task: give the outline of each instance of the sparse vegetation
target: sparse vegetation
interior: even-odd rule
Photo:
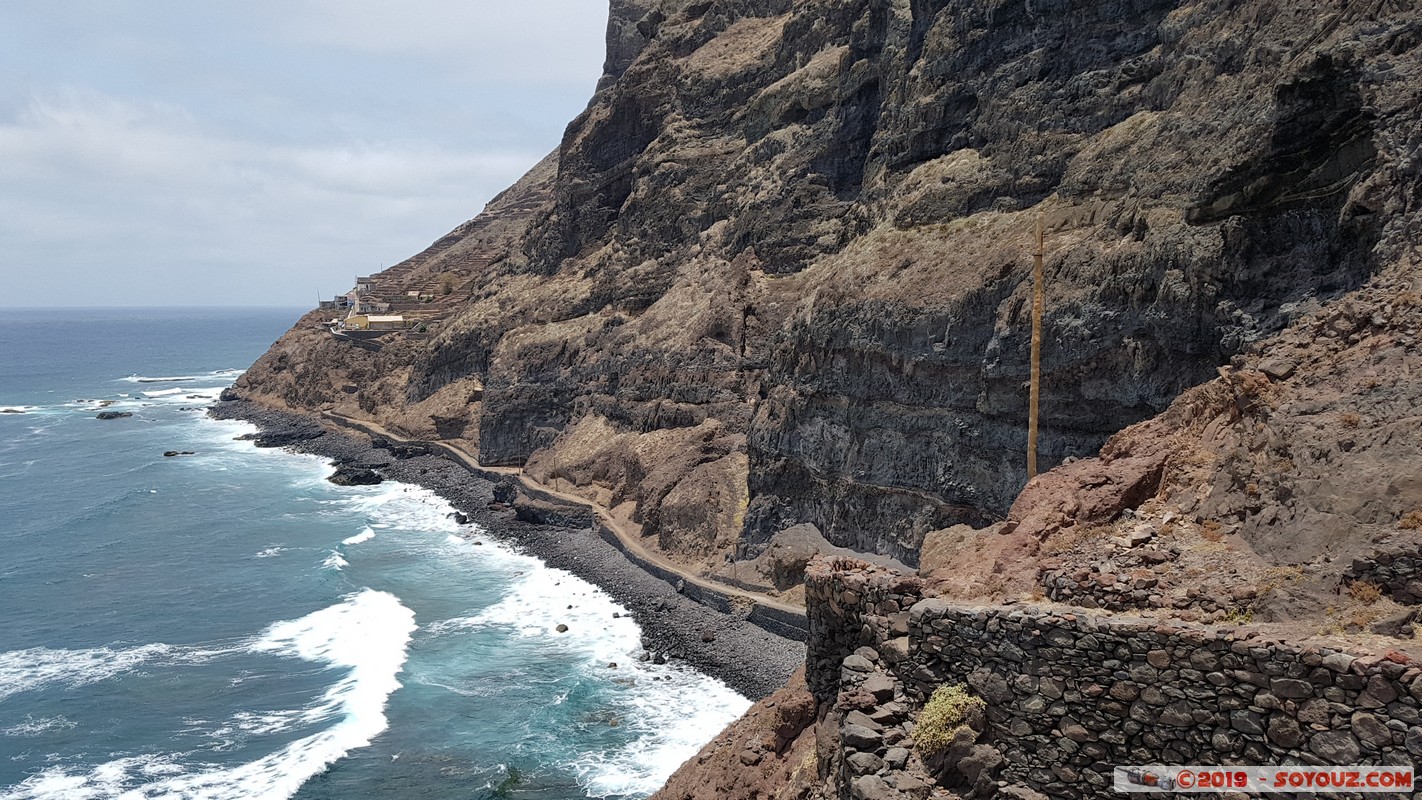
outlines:
[[[1415,530],[1422,529],[1422,509],[1414,509],[1401,517],[1398,524],[1399,528],[1407,530]]]
[[[1377,584],[1367,581],[1354,581],[1348,585],[1348,593],[1353,599],[1366,605],[1373,605],[1382,597],[1382,590]]]
[[[1256,587],[1256,595],[1261,597],[1278,588],[1295,585],[1304,578],[1304,570],[1299,566],[1272,567],[1266,571],[1263,579]]]
[[[1207,541],[1216,543],[1222,541],[1224,533],[1223,527],[1218,521],[1210,519],[1203,522],[1200,529],[1201,536]]]
[[[939,686],[930,698],[919,718],[915,735],[916,747],[925,755],[933,755],[946,750],[965,723],[971,713],[985,709],[986,705],[982,699],[970,694],[966,686],[959,684]]]
[[[1361,416],[1355,412],[1345,412],[1340,417],[1340,423],[1346,428],[1353,429],[1359,427],[1361,420]]]
[[[1237,606],[1227,610],[1221,621],[1227,624],[1242,625],[1248,624],[1254,622],[1254,614],[1251,608]]]

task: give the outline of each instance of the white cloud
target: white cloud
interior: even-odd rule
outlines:
[[[466,81],[483,82],[512,79],[519,82],[587,84],[590,65],[600,65],[604,54],[601,37],[588,37],[587,32],[605,30],[608,8],[606,0],[403,0],[394,3],[387,0],[279,0],[266,6],[266,16],[281,36],[292,42],[348,49],[364,53],[438,59],[465,71]]]
[[[408,257],[470,216],[556,145],[564,125],[582,108],[600,73],[607,0],[253,0],[238,4],[187,3],[180,0],[68,0],[58,3],[0,2],[0,283],[2,302],[23,305],[243,303],[309,303],[316,286],[328,293],[348,288],[350,277]]]
[[[506,186],[544,154],[534,151],[453,151],[417,142],[380,142],[318,146],[274,145],[204,128],[180,109],[72,90],[36,100],[12,123],[0,125],[0,163],[7,164],[7,183],[0,195],[0,266],[8,292],[31,304],[201,302],[218,293],[234,303],[306,302],[316,284],[328,293],[344,289],[349,276],[406,257],[477,211],[479,204]]]

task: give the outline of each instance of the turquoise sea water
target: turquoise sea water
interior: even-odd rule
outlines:
[[[554,798],[643,796],[750,704],[721,683],[681,667],[638,663],[638,629],[604,593],[589,584],[497,544],[486,532],[452,522],[447,505],[428,491],[400,484],[346,488],[330,485],[323,459],[254,447],[233,439],[251,426],[210,420],[200,410],[296,318],[298,310],[10,311],[0,322],[0,408],[23,413],[0,413],[0,798]],[[133,418],[95,420],[102,400]],[[164,458],[167,450],[194,450],[193,456]]]

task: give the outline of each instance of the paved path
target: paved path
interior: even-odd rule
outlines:
[[[638,558],[676,575],[687,583],[732,598],[738,598],[789,614],[804,616],[804,607],[759,593],[704,578],[669,560],[662,554],[645,547],[638,536],[631,531],[606,507],[581,496],[563,492],[536,481],[518,467],[492,467],[479,465],[477,454],[461,445],[445,441],[418,440],[399,435],[372,421],[354,418],[332,411],[323,411],[323,418],[342,426],[403,443],[416,443],[437,448],[474,473],[510,476],[522,483],[525,487],[567,502],[591,508],[596,519],[617,538],[621,548]]]

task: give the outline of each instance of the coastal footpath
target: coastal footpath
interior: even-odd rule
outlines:
[[[403,444],[325,428],[309,417],[265,409],[237,399],[217,403],[209,412],[214,418],[252,421],[260,430],[252,439],[257,446],[282,447],[329,458],[339,467],[375,470],[384,478],[430,489],[448,501],[469,527],[466,537],[494,539],[594,583],[629,610],[640,625],[648,658],[678,660],[719,679],[752,699],[761,699],[780,687],[804,661],[803,643],[779,636],[748,620],[749,609],[745,607],[726,613],[694,599],[625,558],[622,552],[584,526],[526,521],[495,500],[496,484],[471,472],[463,465],[417,444]]]

